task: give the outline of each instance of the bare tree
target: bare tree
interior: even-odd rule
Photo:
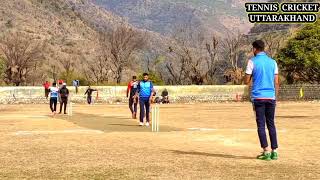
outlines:
[[[241,34],[236,34],[238,35],[230,35],[222,40],[222,49],[223,53],[225,56],[225,60],[227,61],[224,75],[227,77],[228,81],[232,81],[234,85],[235,84],[240,84],[242,83],[243,75],[243,70],[242,65],[240,60],[241,56],[244,52],[245,39],[244,38]]]
[[[110,33],[103,33],[101,36],[101,41],[104,48],[109,50],[110,55],[111,69],[114,74],[116,82],[120,84],[122,79],[122,75],[123,71],[131,65],[134,58],[134,54],[143,49],[147,46],[147,41],[148,37],[146,32],[141,32],[137,31],[126,25],[121,25],[116,28]]]
[[[169,73],[172,77],[172,82],[175,84],[195,84],[200,85],[205,83],[206,78],[208,74],[208,67],[205,62],[209,63],[206,46],[205,37],[202,32],[198,32],[185,28],[181,28],[179,32],[173,37],[175,41],[171,45],[169,48],[170,56],[174,61],[167,61],[166,67]]]
[[[281,45],[281,41],[282,43],[285,39],[285,36],[282,34],[270,33],[263,35],[263,39],[266,45],[266,50],[269,55],[273,58],[274,58],[276,54],[277,54],[280,49]]]
[[[4,81],[8,84],[14,84],[18,86],[26,82],[28,74],[33,70],[33,68],[37,62],[44,58],[42,52],[44,48],[43,43],[38,40],[33,39],[30,37],[28,37],[21,33],[10,33],[4,37],[0,38],[0,53],[3,54],[4,66],[5,64]]]
[[[86,69],[84,72],[86,77],[91,81],[95,82],[95,84],[101,84],[109,81],[110,71],[111,71],[110,58],[105,52],[99,52],[96,56],[93,61],[85,61]]]
[[[215,76],[217,72],[217,63],[219,60],[219,41],[217,36],[213,35],[211,41],[207,42],[206,44],[206,48],[208,52],[209,56],[209,58],[207,58],[207,64],[208,68],[207,79],[210,84],[212,84],[216,82],[216,80]]]

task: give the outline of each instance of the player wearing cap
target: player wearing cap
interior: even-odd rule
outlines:
[[[61,100],[60,106],[60,110],[59,114],[63,113],[62,112],[62,108],[64,104],[64,114],[67,114],[66,111],[68,100],[69,95],[69,91],[66,86],[66,83],[63,83],[62,86],[59,91],[60,96]]]

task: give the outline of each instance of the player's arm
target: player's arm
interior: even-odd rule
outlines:
[[[131,83],[130,81],[127,88],[126,97],[128,98],[130,90],[131,90]]]
[[[249,86],[251,86],[251,82],[252,76],[251,74],[246,74],[245,77],[245,84]]]
[[[140,82],[138,82],[137,89],[135,93],[135,96],[138,97],[139,97],[140,89]]]
[[[275,72],[274,81],[276,93],[276,98],[278,96],[279,92],[280,83],[279,82],[278,67],[276,62],[275,65]]]
[[[61,97],[62,92],[60,88],[58,92],[58,97],[61,98]]]
[[[279,93],[279,89],[280,85],[279,82],[279,78],[278,74],[276,74],[274,80],[276,93],[276,97],[277,97]]]
[[[252,60],[249,60],[247,65],[245,79],[245,84],[249,86],[251,85],[252,76],[253,70],[253,64]]]
[[[150,102],[152,102],[153,96],[155,92],[152,82],[150,82],[151,94],[150,98],[149,99]]]

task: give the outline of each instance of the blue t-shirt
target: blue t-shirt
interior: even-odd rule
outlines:
[[[56,87],[50,87],[50,98],[58,98],[59,89]]]
[[[274,81],[275,77],[278,73],[278,67],[276,61],[271,58],[264,52],[259,52],[255,57],[250,60],[249,60],[246,71],[246,74],[251,75],[252,75],[252,90],[251,95],[253,99],[274,99],[276,98],[275,89],[275,85]]]
[[[140,98],[150,98],[151,95],[153,90],[153,85],[151,81],[140,81],[138,85],[138,90]]]

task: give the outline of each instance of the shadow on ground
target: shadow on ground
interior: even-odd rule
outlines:
[[[185,155],[196,155],[200,156],[215,157],[219,158],[234,159],[256,159],[255,157],[241,156],[232,155],[224,154],[207,153],[203,152],[186,151],[173,150],[169,150],[172,152],[176,154]]]
[[[313,116],[293,116],[295,115],[291,116],[293,115],[284,116],[280,115],[276,115],[277,118],[282,118],[289,119],[293,118],[291,119],[296,118],[313,118]]]
[[[146,126],[142,126],[142,127],[138,125],[138,120],[136,119],[132,119],[122,116],[109,116],[90,114],[85,114],[77,113],[77,114],[70,117],[71,116],[65,116],[57,117],[58,119],[62,119],[73,123],[79,126],[90,129],[100,130],[106,132],[151,132],[151,126],[147,127]],[[164,132],[179,131],[179,130],[180,129],[167,126],[164,126],[160,124],[160,132]]]

